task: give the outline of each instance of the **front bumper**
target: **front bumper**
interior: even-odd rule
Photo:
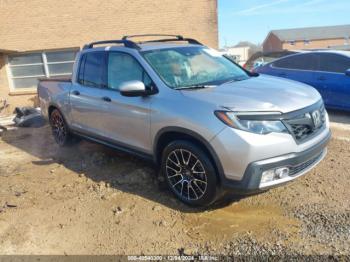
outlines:
[[[331,137],[330,131],[325,138],[324,138],[318,143],[312,147],[304,151],[296,153],[287,154],[250,163],[246,169],[241,180],[240,181],[228,179],[225,176],[221,177],[222,187],[225,191],[233,192],[239,194],[252,194],[272,188],[288,182],[297,178],[305,174],[318,164],[326,155],[327,151],[326,147]],[[267,170],[280,167],[287,166],[292,170],[291,174],[287,177],[267,183],[262,187],[260,184],[262,173]]]

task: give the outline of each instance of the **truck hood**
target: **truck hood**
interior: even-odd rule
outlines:
[[[257,77],[252,77],[246,80],[229,83],[210,88],[191,90],[183,90],[182,92],[184,96],[210,103],[214,103],[219,107],[223,107],[231,109],[233,111],[276,111],[285,113],[304,108],[317,102],[321,99],[321,97],[317,90],[310,86],[294,81],[265,75],[261,75]]]

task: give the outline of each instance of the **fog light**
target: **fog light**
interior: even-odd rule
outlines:
[[[289,168],[285,167],[281,167],[283,168],[278,168],[275,170],[275,174],[276,178],[280,179],[288,176],[289,174]]]
[[[280,168],[271,169],[263,172],[262,175],[261,180],[261,184],[270,182],[276,180],[284,178],[288,176],[289,174],[289,168],[287,167],[278,167]]]
[[[273,181],[274,179],[275,174],[274,169],[269,170],[265,171],[262,173],[261,182],[261,183],[265,183]]]

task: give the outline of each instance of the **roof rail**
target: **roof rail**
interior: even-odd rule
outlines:
[[[138,35],[126,35],[121,38],[124,40],[128,40],[129,38],[140,37],[146,37],[153,36],[157,37],[158,36],[162,36],[173,37],[177,39],[183,39],[183,36],[181,35],[164,34],[163,34],[142,34]]]
[[[123,36],[122,40],[127,40],[131,38],[138,37],[148,37],[153,36],[157,37],[160,36],[171,37],[175,37],[173,38],[155,39],[156,40],[141,41],[137,43],[141,43],[158,42],[162,42],[181,41],[186,41],[191,44],[203,45],[200,42],[194,39],[190,38],[185,38],[181,35],[162,34],[142,34],[140,35],[131,35]]]
[[[135,49],[141,49],[135,42],[125,39],[121,40],[107,40],[94,42],[87,44],[82,48],[84,49],[88,49],[93,48],[94,45],[107,44],[124,44],[125,47],[127,47]]]

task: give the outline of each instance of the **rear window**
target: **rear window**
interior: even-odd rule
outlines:
[[[317,67],[317,60],[314,54],[302,54],[300,55],[295,55],[286,57],[274,62],[272,66],[279,68],[291,69],[302,70],[315,70]]]

